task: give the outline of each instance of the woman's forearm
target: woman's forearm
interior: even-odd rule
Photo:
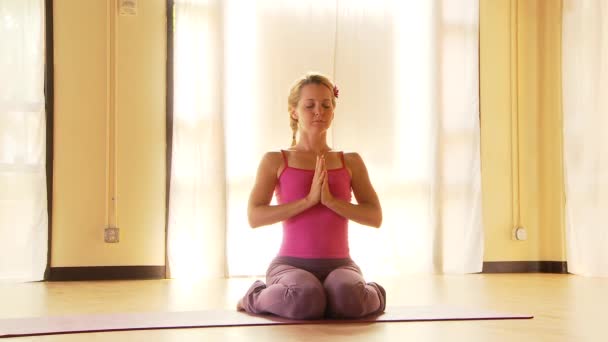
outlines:
[[[325,205],[339,215],[363,225],[379,228],[382,222],[382,211],[380,206],[369,203],[355,204],[334,198]]]
[[[252,228],[269,225],[286,220],[308,209],[314,205],[307,197],[286,204],[272,205],[250,205],[248,209],[248,217],[249,223]]]

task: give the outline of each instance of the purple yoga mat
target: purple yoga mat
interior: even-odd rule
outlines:
[[[274,316],[257,316],[235,311],[217,310],[177,312],[120,313],[112,314],[57,316],[4,319],[0,319],[0,338],[26,336],[111,331],[186,328],[223,327],[265,325],[310,324],[363,323],[387,322],[434,321],[475,320],[519,319],[530,319],[534,316],[443,306],[396,306],[387,308],[384,314],[363,319],[349,320],[292,320],[284,319]]]

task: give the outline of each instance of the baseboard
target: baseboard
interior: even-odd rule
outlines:
[[[88,267],[51,267],[47,281],[73,281],[96,280],[127,280],[150,279],[165,279],[166,270],[165,266],[92,266]],[[499,262],[483,262],[482,273],[553,273],[564,274],[568,273],[567,268],[567,263],[562,261],[503,261]]]
[[[96,280],[127,280],[150,279],[165,279],[165,266],[91,266],[89,267],[51,267],[47,281],[73,281]]]
[[[499,262],[484,262],[483,265],[482,273],[555,273],[564,274],[568,273],[567,268],[567,262],[563,261],[503,261]]]

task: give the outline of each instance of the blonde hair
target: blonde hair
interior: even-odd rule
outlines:
[[[333,106],[335,109],[336,103],[336,99],[334,91],[334,85],[327,76],[318,73],[310,72],[298,79],[291,87],[288,98],[288,112],[290,120],[290,126],[292,130],[292,146],[296,145],[296,136],[298,124],[298,121],[292,117],[291,112],[296,108],[301,96],[301,91],[303,87],[309,84],[320,84],[326,86],[331,92]]]

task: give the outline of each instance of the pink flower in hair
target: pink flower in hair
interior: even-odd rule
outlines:
[[[333,91],[334,97],[337,98],[339,97],[339,90],[337,86],[335,85],[334,84]]]

